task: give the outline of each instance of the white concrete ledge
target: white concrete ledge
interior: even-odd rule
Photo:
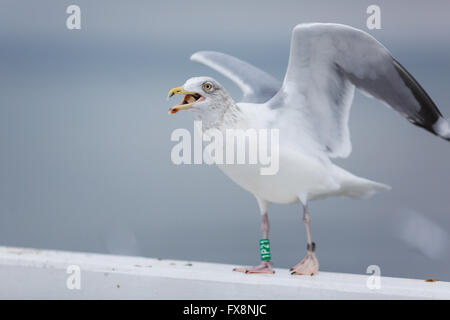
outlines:
[[[290,276],[287,269],[276,269],[276,275],[251,275],[232,272],[232,265],[155,259],[150,258],[40,250],[6,247],[0,247],[0,299],[184,299],[450,299],[450,282],[429,282],[418,280],[382,277],[380,289],[369,289],[366,284],[368,275],[358,275],[321,272],[315,276]],[[69,275],[66,268],[72,264],[80,267],[80,289],[68,289],[66,284]]]

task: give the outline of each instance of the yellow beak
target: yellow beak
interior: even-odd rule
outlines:
[[[183,86],[179,87],[177,87],[170,90],[168,94],[168,98],[170,98],[175,95],[180,95],[180,94],[184,95],[191,94],[195,94],[195,92],[185,91]],[[182,104],[171,107],[168,112],[170,114],[174,114],[181,110],[184,110],[192,108],[193,103],[185,103],[187,104]]]

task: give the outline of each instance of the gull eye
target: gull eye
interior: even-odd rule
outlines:
[[[202,86],[204,91],[207,92],[211,92],[213,89],[213,84],[210,82],[206,82],[202,84],[204,85]]]

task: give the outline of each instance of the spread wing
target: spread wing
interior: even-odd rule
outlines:
[[[263,103],[267,101],[277,93],[281,87],[281,83],[273,77],[265,72],[246,62],[240,60],[232,56],[223,53],[211,51],[201,51],[191,55],[191,60],[205,65],[227,77],[240,87],[243,92],[242,102]]]
[[[450,131],[448,123],[426,92],[399,62],[395,60],[384,46],[367,33],[351,27],[337,24],[315,24],[300,24],[293,29],[288,69],[281,90],[268,103],[272,108],[277,109],[280,120],[293,126],[307,128],[313,139],[329,157],[346,157],[352,152],[348,126],[349,113],[355,86],[366,94],[384,102],[402,115],[412,123],[450,141]]]

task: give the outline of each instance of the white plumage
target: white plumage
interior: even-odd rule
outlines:
[[[293,29],[288,67],[283,83],[257,68],[236,58],[217,52],[199,52],[191,56],[192,60],[206,65],[228,77],[240,87],[244,94],[242,101],[236,104],[222,86],[211,77],[190,78],[183,87],[185,91],[198,94],[201,98],[190,106],[197,119],[202,120],[205,128],[215,128],[223,131],[230,128],[246,129],[251,128],[278,129],[280,133],[279,154],[279,172],[274,175],[261,175],[258,165],[218,165],[230,178],[245,189],[254,194],[267,221],[263,220],[263,233],[268,235],[267,207],[269,203],[288,203],[301,202],[304,207],[304,219],[307,225],[308,237],[308,256],[292,270],[300,275],[317,273],[318,267],[309,227],[309,215],[306,208],[307,201],[334,196],[367,197],[381,190],[388,190],[389,186],[356,176],[332,163],[331,158],[347,156],[352,152],[348,122],[355,86],[369,96],[377,98],[415,124],[446,140],[450,140],[449,125],[431,99],[419,84],[391,55],[387,49],[367,33],[345,25],[316,23],[298,25]],[[265,263],[258,267],[244,269],[251,272],[272,272],[271,266]],[[213,84],[214,90],[207,92],[201,88],[207,82]]]

